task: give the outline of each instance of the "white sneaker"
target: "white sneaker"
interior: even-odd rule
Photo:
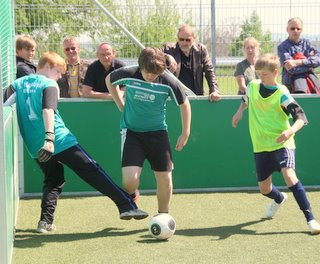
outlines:
[[[309,230],[312,235],[320,234],[320,225],[316,220],[312,220],[307,223],[308,225]]]
[[[283,197],[284,197],[283,201],[279,204],[274,201],[271,202],[267,208],[265,214],[266,218],[272,218],[275,214],[281,205],[284,204],[288,197],[287,194],[282,192]]]
[[[56,226],[53,224],[49,224],[44,221],[39,221],[38,224],[36,231],[36,232],[41,233],[47,233],[49,231],[54,231],[56,230]]]

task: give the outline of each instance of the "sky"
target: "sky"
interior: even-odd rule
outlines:
[[[270,30],[274,38],[280,37],[279,38],[283,39],[282,35],[286,36],[286,25],[289,18],[299,16],[303,21],[304,25],[303,34],[318,40],[320,39],[320,0],[307,0],[303,1],[299,0],[250,0],[252,1],[244,0],[186,0],[176,0],[178,6],[182,4],[194,5],[195,9],[203,5],[203,19],[209,19],[211,13],[209,9],[211,2],[215,2],[216,6],[216,24],[222,26],[234,22],[242,23],[247,18],[249,18],[251,13],[256,10],[262,22],[263,31]]]

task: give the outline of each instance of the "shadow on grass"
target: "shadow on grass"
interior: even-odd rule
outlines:
[[[146,228],[135,230],[125,231],[121,228],[107,228],[100,231],[92,233],[79,233],[61,234],[55,233],[41,234],[37,233],[32,229],[28,229],[24,230],[18,229],[16,231],[14,247],[19,248],[33,248],[40,247],[44,244],[49,243],[60,243],[74,241],[93,239],[102,237],[125,236],[148,232]],[[292,234],[310,234],[307,232],[298,231],[292,232],[285,231],[281,232],[265,232],[263,233],[252,230],[246,229],[246,227],[266,221],[271,220],[266,218],[262,218],[259,220],[251,221],[235,225],[203,228],[178,229],[175,233],[176,236],[187,236],[191,237],[202,236],[218,237],[212,240],[221,240],[226,239],[234,235],[257,235],[262,236],[269,235]],[[136,242],[141,243],[150,244],[155,243],[167,243],[169,240],[158,240],[153,238],[149,235],[142,235],[141,239]]]
[[[205,236],[218,237],[211,240],[221,240],[226,239],[234,235],[257,235],[261,236],[268,235],[293,234],[306,234],[310,235],[309,232],[303,232],[299,231],[291,232],[286,231],[282,232],[270,232],[258,233],[254,230],[245,229],[245,227],[267,221],[272,220],[267,218],[262,218],[259,220],[251,221],[237,225],[223,226],[208,228],[199,228],[181,229],[177,229],[174,236],[185,236],[194,237],[199,236],[197,237]],[[164,240],[150,239],[150,234],[149,236],[145,236],[141,236],[146,239],[144,239],[136,242],[140,243],[144,243],[148,244],[155,243],[165,243],[169,240]]]
[[[245,229],[245,227],[266,221],[268,221],[272,219],[262,218],[260,220],[250,221],[245,223],[237,224],[239,225],[222,226],[209,228],[189,229],[177,230],[175,234],[177,235],[186,236],[209,236],[218,237],[214,240],[221,240],[226,239],[232,236],[233,235],[257,235],[261,236],[268,235],[291,234],[308,234],[308,232],[294,231],[296,232],[268,232],[260,233],[262,232],[257,232],[254,230]]]
[[[102,237],[125,236],[141,233],[147,232],[147,228],[135,230],[125,231],[121,228],[107,228],[100,231],[92,233],[72,233],[66,234],[51,232],[45,234],[41,234],[36,232],[32,229],[21,230],[17,228],[15,236],[14,247],[19,248],[33,248],[40,247],[44,244],[49,243],[61,243],[66,242],[83,240],[94,239]]]

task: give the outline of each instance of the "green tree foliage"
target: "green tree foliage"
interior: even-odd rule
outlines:
[[[91,1],[70,0],[66,1],[62,0],[16,0],[15,19],[16,35],[24,34],[28,34],[32,36],[38,44],[37,53],[37,58],[44,51],[52,50],[57,52],[62,55],[62,41],[65,36],[71,35],[83,40],[81,44],[83,58],[95,58],[96,45],[101,42],[108,42],[112,44],[117,51],[119,57],[137,57],[140,52],[139,46],[130,39],[110,18]],[[159,46],[159,43],[176,40],[177,29],[180,21],[180,17],[176,12],[175,6],[171,1],[167,0],[140,1],[138,6],[136,0],[125,0],[121,1],[103,0],[98,1],[126,28],[145,46]]]
[[[40,54],[45,51],[53,50],[61,54],[62,52],[61,46],[62,40],[66,35],[71,35],[79,37],[81,35],[86,35],[90,36],[90,32],[95,31],[95,29],[99,24],[95,24],[94,28],[92,28],[92,17],[95,17],[96,9],[92,1],[86,1],[70,0],[66,1],[62,0],[57,0],[53,1],[49,0],[16,0],[15,17],[16,35],[29,34],[35,39],[38,45],[37,54]],[[112,1],[106,0],[104,3],[112,6]]]
[[[248,37],[251,36],[257,39],[260,43],[261,53],[273,52],[274,45],[271,40],[271,33],[269,30],[265,32],[262,31],[262,23],[256,11],[252,11],[250,18],[245,19],[245,21],[241,26],[241,32],[239,36],[235,40],[231,46],[229,55],[234,56],[242,56],[243,54],[243,40]]]
[[[148,0],[144,0],[139,1],[139,5],[137,7],[136,0],[127,0],[126,3],[121,5],[121,8],[115,9],[116,16],[121,22],[135,37],[135,38],[141,42],[143,46],[149,46],[160,47],[163,43],[168,42],[176,41],[176,36],[180,18],[176,11],[176,6],[169,0],[156,0],[152,1]],[[122,32],[116,36],[122,44],[119,50],[123,57],[137,57],[140,52],[141,48],[126,36]]]

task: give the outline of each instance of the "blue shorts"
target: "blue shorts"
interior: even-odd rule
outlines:
[[[277,150],[269,152],[264,152],[254,153],[256,167],[257,179],[259,181],[263,181],[267,179],[273,172],[277,171],[281,171],[282,168],[291,168],[295,169],[295,150],[286,148],[282,148]]]

